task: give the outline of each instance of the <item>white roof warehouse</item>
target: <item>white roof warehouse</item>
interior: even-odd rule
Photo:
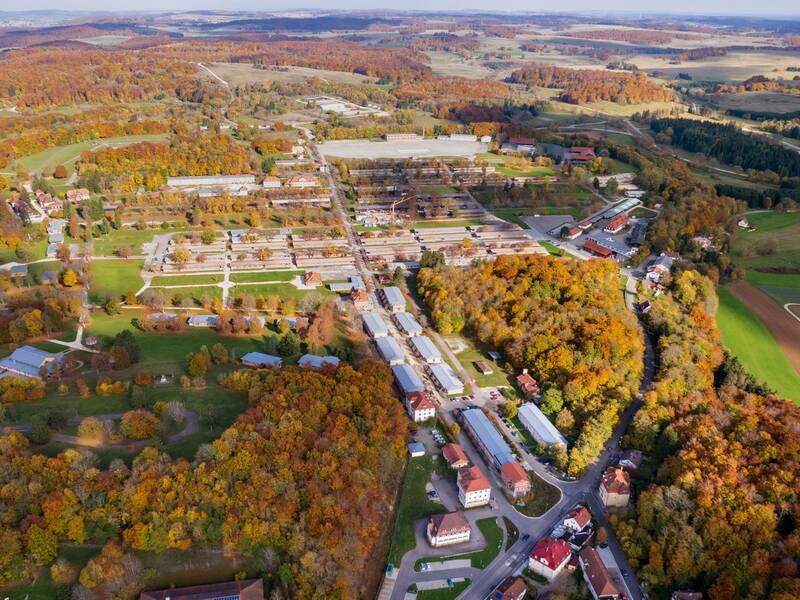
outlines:
[[[429,367],[432,375],[439,388],[445,393],[449,395],[462,394],[464,389],[463,384],[447,363],[440,363],[438,364],[431,364]]]
[[[567,447],[567,440],[534,403],[525,403],[520,406],[518,410],[518,414],[520,421],[536,440],[539,444],[548,445],[562,444]]]

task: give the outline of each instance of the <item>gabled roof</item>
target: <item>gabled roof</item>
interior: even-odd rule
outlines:
[[[462,448],[458,444],[450,443],[442,447],[442,452],[445,459],[449,465],[460,463],[468,463],[469,461]]]
[[[140,596],[140,600],[209,600],[221,598],[237,598],[241,600],[263,600],[264,594],[262,579],[245,580],[203,585],[144,592]]]
[[[241,362],[261,366],[277,367],[281,365],[282,359],[279,357],[259,352],[249,352],[241,357]]]
[[[340,363],[340,358],[331,355],[327,356],[321,356],[309,354],[304,354],[298,361],[298,365],[303,367],[307,366],[315,369],[319,369],[326,365],[337,367]]]
[[[609,493],[625,495],[630,493],[630,474],[622,469],[610,467],[603,474],[601,481],[601,486]]]
[[[584,506],[574,507],[566,516],[566,519],[573,519],[581,530],[591,521],[592,516],[588,509]]]
[[[483,475],[478,467],[473,465],[474,466],[459,468],[458,475],[458,485],[465,493],[479,491],[492,488],[491,487],[488,481]]]
[[[591,547],[587,547],[582,549],[579,553],[580,562],[586,579],[593,590],[595,597],[612,596],[619,594],[619,590],[614,583],[611,578],[597,551]]]
[[[521,597],[527,590],[527,586],[524,580],[518,576],[510,576],[501,583],[496,590],[493,596],[494,600],[515,600]]]
[[[435,405],[431,399],[429,394],[425,392],[412,392],[407,395],[407,399],[412,411],[414,412],[426,410],[435,410]]]
[[[470,530],[470,526],[468,521],[461,511],[434,515],[429,517],[429,524],[431,528],[431,532],[434,537],[440,535],[446,535]]]
[[[560,538],[546,537],[539,540],[531,553],[530,558],[546,566],[552,570],[556,570],[571,558],[571,547],[567,542]]]
[[[515,461],[510,461],[502,464],[500,471],[501,477],[506,485],[516,486],[518,484],[524,482],[530,482],[527,474],[520,464]]]

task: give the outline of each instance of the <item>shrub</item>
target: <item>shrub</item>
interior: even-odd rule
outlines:
[[[120,424],[120,432],[127,438],[133,440],[141,440],[148,439],[154,436],[158,429],[159,422],[157,417],[151,412],[139,409],[127,412],[122,416]]]
[[[85,417],[80,423],[78,427],[78,433],[79,437],[95,440],[103,440],[105,433],[105,428],[101,420],[95,417]]]

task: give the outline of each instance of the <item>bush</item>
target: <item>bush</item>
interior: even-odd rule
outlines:
[[[31,428],[28,436],[32,443],[39,445],[45,444],[50,441],[50,430],[45,418],[39,415],[32,418],[30,424]]]
[[[128,388],[128,382],[121,380],[114,382],[107,376],[101,376],[98,380],[95,391],[98,395],[116,395],[123,394]]]
[[[146,389],[139,385],[133,385],[131,389],[130,403],[133,408],[138,409],[149,407],[151,403],[151,401]]]
[[[139,409],[127,412],[122,416],[120,424],[120,430],[123,436],[131,440],[141,440],[148,439],[154,436],[158,429],[159,422],[157,417],[151,412]]]
[[[101,420],[95,417],[85,417],[80,423],[78,427],[78,433],[79,437],[95,440],[101,440],[104,438],[106,429]]]

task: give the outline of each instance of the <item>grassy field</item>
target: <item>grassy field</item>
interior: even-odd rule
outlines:
[[[746,279],[752,285],[760,289],[769,295],[780,304],[793,303],[800,303],[800,274],[782,274],[766,273],[750,270],[746,272]]]
[[[505,362],[502,366],[489,358],[485,352],[475,346],[472,341],[460,336],[457,341],[463,345],[463,349],[455,355],[464,368],[475,380],[480,387],[497,386],[503,386],[510,385],[510,379],[511,375]],[[475,366],[475,361],[483,361],[492,367],[494,371],[491,375],[484,375],[479,372]]]
[[[237,297],[246,294],[257,296],[261,295],[264,296],[277,295],[284,299],[293,299],[298,301],[310,294],[316,293],[324,297],[333,297],[338,295],[324,287],[319,287],[313,290],[299,289],[288,283],[257,283],[250,285],[237,285],[231,291],[232,297]]]
[[[527,516],[534,517],[539,517],[552,507],[560,499],[560,490],[542,479],[534,473],[529,473],[532,488],[533,499],[524,506],[515,505],[515,508],[521,513]]]
[[[748,92],[732,94],[717,94],[712,96],[713,102],[723,110],[732,109],[780,113],[791,112],[800,110],[800,96],[789,94],[785,94],[774,91],[762,91],[760,92]]]
[[[751,313],[749,309],[726,288],[720,287],[718,291],[720,304],[716,320],[721,333],[722,342],[731,353],[738,358],[748,371],[756,378],[775,390],[780,395],[800,403],[800,376],[793,368],[763,323]]]
[[[230,280],[236,283],[261,282],[268,282],[291,281],[296,277],[304,274],[303,270],[294,270],[292,271],[278,271],[247,273],[234,273],[230,275]]]
[[[756,231],[737,231],[732,242],[732,254],[738,263],[748,269],[790,268],[800,270],[800,213],[759,212],[747,214],[747,218]]]
[[[431,590],[419,590],[416,595],[417,600],[452,600],[456,598],[468,588],[471,580],[465,578],[465,580],[453,583],[452,587],[443,588]]]
[[[251,64],[243,63],[212,63],[208,65],[214,73],[234,86],[263,82],[302,83],[311,78],[317,78],[333,82],[355,84],[367,83],[372,80],[368,77],[354,73],[324,70],[293,66],[283,67],[279,70],[260,69]],[[302,106],[298,102],[298,108]]]
[[[117,230],[111,230],[108,234],[93,240],[94,252],[96,256],[108,256],[113,255],[118,248],[128,246],[133,254],[138,254],[142,253],[142,244],[152,241],[153,237],[158,233],[164,233],[160,230],[150,229],[142,229],[124,228]]]
[[[512,157],[498,154],[488,153],[478,155],[479,160],[483,160],[489,164],[494,165],[497,172],[508,177],[539,177],[555,175],[556,170],[552,167],[538,167],[534,166],[525,170],[520,170],[512,168],[506,165],[516,160]]]
[[[404,554],[415,546],[415,537],[413,527],[415,521],[438,513],[445,512],[444,505],[430,501],[425,492],[425,486],[429,482],[434,468],[433,457],[428,455],[421,457],[409,459],[400,494],[400,498],[397,509],[391,547],[387,561],[396,567],[400,565],[401,560]]]
[[[144,135],[124,136],[94,140],[63,146],[53,147],[33,155],[21,158],[17,161],[26,171],[40,173],[45,169],[51,169],[60,164],[65,166],[70,174],[74,171],[74,165],[80,157],[83,152],[108,147],[119,147],[143,141],[162,141],[168,139],[168,134],[142,134]]]
[[[135,292],[144,284],[140,274],[143,262],[136,260],[92,260],[89,268],[91,280],[90,285],[90,297],[97,301],[109,296],[116,296],[121,297],[129,291]]]
[[[489,565],[498,555],[503,543],[503,530],[498,526],[496,517],[488,517],[475,522],[486,540],[486,545],[483,549],[469,553],[449,555],[445,557],[428,557],[417,560],[415,564],[415,570],[420,572],[422,563],[431,562],[442,562],[443,560],[460,559],[470,559],[473,568],[482,569]]]
[[[157,276],[151,280],[151,286],[195,285],[206,285],[219,283],[223,281],[224,277],[221,273],[219,274],[191,275]]]

